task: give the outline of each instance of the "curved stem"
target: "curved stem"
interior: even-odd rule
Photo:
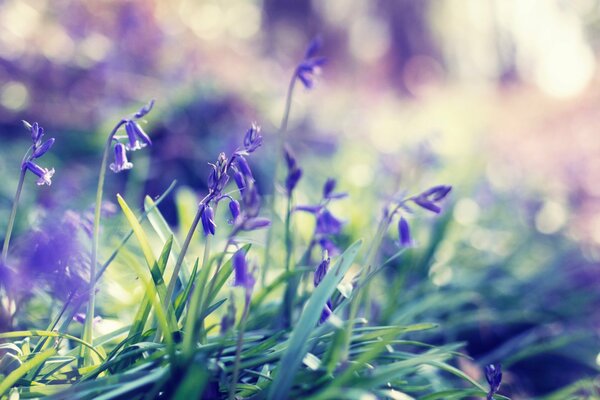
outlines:
[[[112,130],[107,139],[104,150],[99,175],[96,196],[94,219],[90,268],[89,298],[83,335],[84,342],[92,343],[93,339],[93,321],[95,313],[95,295],[96,273],[96,268],[98,252],[103,190],[104,186],[108,158],[113,138],[119,128],[128,121],[122,118]],[[91,354],[87,348],[82,348],[84,365],[91,365],[90,358]]]
[[[290,193],[288,196],[287,210],[286,214],[284,238],[286,255],[285,256],[285,272],[288,273],[293,269],[291,263],[293,248],[293,241],[291,229],[292,203],[293,205],[292,196]],[[284,297],[283,308],[283,320],[284,328],[287,329],[291,326],[293,309],[294,297],[297,290],[298,283],[298,279],[295,277],[288,281]]]
[[[290,114],[293,95],[297,74],[295,70],[288,87],[285,106],[280,127],[278,134],[279,138],[279,151],[282,151],[287,137],[287,128]],[[264,259],[261,278],[261,285],[265,287],[267,271],[270,263],[270,250],[272,245],[273,235],[273,227],[267,231],[267,235],[264,253]],[[273,182],[274,182],[272,191],[269,211],[269,215],[274,222],[275,208],[276,186],[281,154],[275,157],[273,168]]]
[[[26,169],[22,167],[21,170],[17,188],[13,202],[12,208],[7,227],[7,231],[6,233],[2,251],[2,263],[5,264],[8,256],[9,244],[16,217],[16,214],[20,197],[22,191],[24,180],[26,173]]]

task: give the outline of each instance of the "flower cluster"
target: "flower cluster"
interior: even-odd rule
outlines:
[[[28,170],[38,177],[37,185],[51,185],[51,179],[55,172],[54,168],[50,169],[41,167],[33,161],[41,157],[51,148],[56,139],[52,138],[42,142],[42,138],[44,135],[44,129],[36,122],[31,124],[26,121],[22,121],[25,126],[31,133],[32,145],[26,154],[22,162],[22,170]]]
[[[335,179],[330,178],[324,183],[322,194],[322,198],[319,204],[313,205],[296,206],[294,210],[307,212],[315,215],[316,221],[313,241],[318,244],[331,255],[335,255],[339,254],[339,250],[332,240],[332,236],[340,233],[343,226],[344,222],[333,215],[327,208],[330,201],[340,199],[347,197],[347,193],[343,192],[336,193],[335,190],[337,183]]]
[[[242,148],[235,151],[229,159],[225,153],[221,153],[215,163],[210,165],[212,169],[208,178],[208,195],[200,202],[202,227],[205,235],[214,235],[216,231],[216,224],[214,218],[214,208],[221,200],[228,199],[230,212],[232,217],[233,228],[230,237],[241,231],[249,231],[265,227],[271,224],[269,220],[258,216],[260,209],[261,199],[254,181],[253,173],[245,157],[252,153],[262,145],[263,138],[260,134],[260,126],[253,124],[245,134]],[[228,194],[224,194],[223,191],[230,179],[231,174],[241,194],[241,203]]]
[[[114,152],[115,161],[109,166],[112,171],[116,173],[133,168],[133,165],[127,158],[127,151],[135,151],[143,148],[149,145],[152,145],[152,141],[137,121],[142,118],[150,112],[154,104],[154,100],[152,100],[133,115],[132,118],[126,119],[122,121],[121,125],[124,125],[128,143],[126,144],[121,143],[117,137],[113,136],[111,139],[115,141]]]
[[[440,203],[445,199],[452,189],[452,187],[447,185],[437,185],[417,195],[406,198],[398,202],[392,212],[387,215],[390,219],[401,210],[411,214],[413,211],[409,204],[411,202],[421,208],[432,212],[438,214],[441,212],[441,207]],[[398,233],[400,245],[403,247],[412,247],[414,244],[407,219],[401,214],[398,223]]]
[[[321,49],[322,45],[322,41],[319,36],[311,41],[304,54],[304,59],[300,62],[296,68],[295,75],[307,89],[311,89],[314,85],[315,77],[319,75],[321,71],[321,67],[326,63],[326,58],[317,56],[318,53]]]

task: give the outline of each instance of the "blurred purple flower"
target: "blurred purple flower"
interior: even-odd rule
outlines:
[[[255,218],[250,218],[243,222],[241,230],[250,231],[263,228],[270,226],[270,220],[266,218],[257,217]]]
[[[233,256],[233,260],[232,262],[235,276],[234,281],[234,286],[241,287],[245,288],[246,294],[246,302],[248,305],[250,298],[255,282],[255,280],[250,272],[246,260],[246,255],[244,249],[240,248]]]
[[[316,233],[321,234],[331,235],[340,233],[343,225],[342,221],[338,219],[326,209],[324,209],[317,214],[316,229]]]
[[[125,145],[119,142],[117,142],[114,147],[115,162],[110,164],[110,168],[113,172],[118,173],[125,170],[131,169],[134,165],[128,161],[126,151]]]
[[[235,200],[231,200],[229,203],[229,208],[232,216],[232,220],[234,221],[239,217],[240,213],[240,206],[239,202]]]
[[[247,131],[245,135],[243,144],[246,152],[250,153],[254,152],[257,148],[261,146],[264,138],[260,134],[260,126],[255,123],[254,122],[250,128]]]
[[[46,141],[34,150],[31,156],[31,159],[35,159],[40,157],[44,155],[52,146],[54,144],[55,140],[56,139],[52,138]]]
[[[154,105],[155,101],[153,100],[152,99],[149,103],[144,106],[134,114],[134,118],[138,119],[143,117],[150,112]]]
[[[451,192],[452,186],[440,185],[431,188],[416,196],[411,199],[413,202],[422,208],[433,212],[437,214],[441,213],[441,207],[437,204],[445,198]]]
[[[320,50],[322,46],[322,41],[320,37],[317,37],[310,42],[305,52],[304,59],[300,62],[296,68],[295,76],[301,81],[305,88],[309,89],[313,87],[314,85],[315,76],[320,74],[321,67],[326,63],[326,59],[323,57],[317,57],[317,54]]]
[[[328,270],[328,268],[330,264],[330,258],[326,256],[317,267],[314,273],[314,277],[313,282],[315,287],[317,287],[321,282],[324,278]]]
[[[337,184],[336,180],[332,178],[328,178],[324,185],[323,190],[323,198],[328,200],[335,199],[340,199],[346,197],[347,197],[347,193],[334,193],[335,188]]]
[[[404,217],[400,217],[398,225],[398,229],[399,235],[400,245],[404,247],[410,247],[414,244],[413,243],[408,222]]]

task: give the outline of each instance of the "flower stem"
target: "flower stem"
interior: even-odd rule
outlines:
[[[243,337],[245,330],[246,324],[249,308],[249,302],[247,301],[245,305],[244,311],[242,317],[240,321],[236,347],[236,352],[234,364],[233,374],[231,383],[229,387],[229,391],[228,400],[235,400],[235,390],[237,382],[239,378],[239,374],[241,357],[241,353],[243,342]]]
[[[122,119],[116,125],[108,136],[104,149],[99,175],[96,196],[94,219],[90,265],[89,297],[83,336],[83,340],[88,343],[92,343],[93,339],[93,321],[95,314],[95,298],[96,268],[99,242],[100,224],[103,192],[108,158],[113,138],[117,131],[128,120]],[[88,348],[82,347],[82,352],[84,365],[91,365],[91,353]]]
[[[2,263],[5,264],[8,256],[9,244],[16,217],[16,214],[20,197],[22,191],[24,180],[26,173],[26,169],[21,167],[21,170],[17,188],[13,202],[12,210],[9,219],[6,233],[2,251]]]
[[[292,196],[290,193],[288,197],[287,209],[285,223],[285,235],[284,237],[286,254],[285,257],[285,270],[287,274],[294,268],[291,262],[293,250],[293,241],[291,229],[292,203],[293,205]],[[288,282],[284,297],[283,308],[283,324],[285,329],[288,329],[291,325],[293,306],[293,298],[298,286],[298,280],[296,277],[292,277]]]
[[[288,87],[284,111],[278,134],[279,144],[278,142],[279,152],[283,151],[284,146],[287,136],[287,128],[290,114],[293,95],[297,75],[295,70]],[[265,287],[267,272],[270,262],[270,254],[273,238],[273,227],[267,231],[267,235],[264,253],[264,259],[261,278],[261,285]],[[278,175],[281,154],[275,157],[273,165],[273,185],[269,210],[269,215],[272,221],[276,220],[273,217],[276,211],[275,203],[277,175]]]

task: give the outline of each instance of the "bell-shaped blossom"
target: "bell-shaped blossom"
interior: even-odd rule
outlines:
[[[125,145],[119,142],[114,146],[114,153],[115,159],[114,163],[111,163],[109,167],[113,172],[117,173],[126,170],[130,169],[134,166],[129,160],[128,162]]]

